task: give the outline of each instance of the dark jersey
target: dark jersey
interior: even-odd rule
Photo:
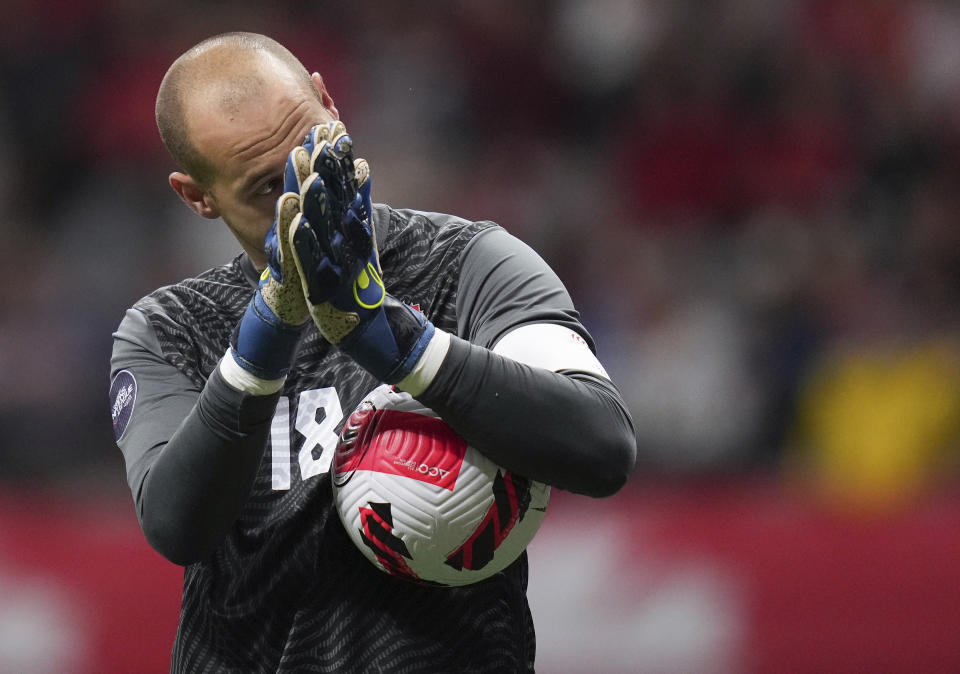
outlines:
[[[284,386],[270,429],[270,438],[243,509],[224,540],[207,560],[186,566],[180,622],[170,669],[175,672],[521,672],[534,670],[534,630],[526,599],[527,565],[526,554],[505,571],[477,585],[458,588],[420,587],[396,579],[375,569],[350,542],[333,508],[328,467],[343,420],[377,381],[310,328]],[[375,211],[386,289],[396,297],[419,308],[439,328],[487,348],[512,328],[530,320],[565,325],[589,341],[563,286],[535,254],[492,223],[475,223],[444,215],[394,210],[379,205]],[[151,462],[194,403],[228,347],[229,337],[256,288],[256,271],[242,254],[233,262],[145,297],[130,310],[117,333],[112,368],[115,383],[133,381],[130,393],[114,391],[115,425],[127,464],[128,480],[137,500]],[[501,262],[519,250],[516,262],[505,265],[505,271],[519,279],[517,297],[487,295],[497,263],[473,265],[485,273],[468,279],[460,273],[467,252]]]

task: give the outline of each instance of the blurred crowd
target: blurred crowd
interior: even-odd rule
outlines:
[[[753,473],[793,476],[823,493],[858,503],[897,503],[931,489],[955,486],[960,429],[960,6],[945,0],[478,0],[342,3],[225,1],[7,0],[0,31],[0,231],[8,280],[0,288],[0,477],[122,486],[122,465],[110,428],[107,394],[111,334],[128,306],[148,291],[231,259],[238,249],[222,225],[190,214],[165,183],[171,166],[152,120],[155,92],[168,64],[205,36],[230,30],[253,30],[274,36],[323,76],[357,145],[372,165],[376,201],[497,221],[539,251],[565,280],[605,363],[631,405],[639,439],[638,475],[667,479],[696,479]]]

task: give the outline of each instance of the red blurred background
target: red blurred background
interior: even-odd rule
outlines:
[[[736,479],[698,485],[638,484],[607,502],[593,502],[555,492],[547,519],[531,547],[531,602],[538,628],[538,671],[557,674],[652,672],[957,672],[960,668],[956,636],[960,631],[960,588],[954,573],[960,554],[960,497],[940,493],[909,509],[870,514],[843,512],[813,504],[800,491],[767,481]],[[35,493],[7,494],[0,500],[0,660],[4,671],[94,673],[166,672],[177,619],[182,571],[148,548],[125,501],[68,499],[51,495],[38,501]]]

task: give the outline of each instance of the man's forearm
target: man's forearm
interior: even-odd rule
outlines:
[[[212,374],[193,409],[157,457],[147,473],[136,501],[144,534],[154,548],[172,562],[183,565],[199,561],[209,556],[221,541],[240,513],[256,475],[267,441],[271,421],[279,395],[256,396],[236,391],[225,382],[217,369]]]
[[[615,386],[605,378],[585,373],[559,373],[526,365],[453,337],[446,358],[430,386],[417,398],[436,412],[469,443],[498,464],[527,477],[571,491],[599,497],[610,495],[623,486],[633,469],[636,453],[636,440],[631,418]]]

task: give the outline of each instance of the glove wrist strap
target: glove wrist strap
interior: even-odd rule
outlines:
[[[435,331],[434,326],[422,314],[387,294],[381,307],[369,313],[363,322],[338,343],[339,347],[365,369],[384,383],[394,384],[409,375],[421,358]]]
[[[289,369],[305,326],[294,326],[286,324],[276,316],[267,304],[258,289],[232,336],[230,344],[233,358],[237,365],[259,379],[268,380],[275,380],[286,375]]]

